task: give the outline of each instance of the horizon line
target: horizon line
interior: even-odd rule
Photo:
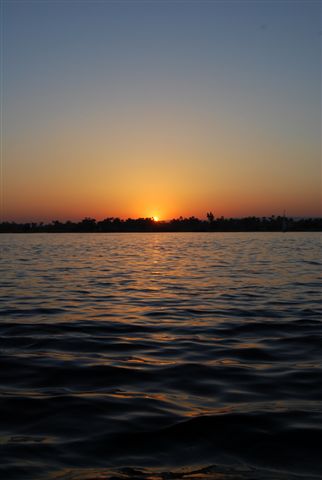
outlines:
[[[51,224],[57,222],[64,224],[67,223],[80,223],[87,220],[97,223],[108,221],[112,222],[115,220],[123,222],[130,221],[139,221],[137,220],[151,221],[155,223],[166,223],[174,220],[179,221],[189,220],[193,219],[201,222],[205,222],[223,220],[240,220],[253,218],[260,219],[272,219],[276,218],[297,219],[322,219],[322,215],[287,215],[285,211],[283,213],[266,215],[257,215],[251,214],[240,216],[229,216],[221,215],[215,216],[211,211],[208,213],[213,215],[213,219],[209,220],[207,211],[206,216],[201,218],[194,215],[186,216],[179,215],[175,217],[163,219],[155,216],[125,217],[117,216],[106,216],[100,219],[88,215],[78,219],[63,219],[61,220],[55,216],[52,220],[17,220],[11,219],[1,220],[0,224],[8,223],[33,224]]]

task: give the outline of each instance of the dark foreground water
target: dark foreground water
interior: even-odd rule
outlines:
[[[0,449],[0,477],[6,479],[104,479],[108,478],[163,479],[312,479],[322,477],[322,375],[321,254],[319,233],[251,234],[182,233],[178,234],[66,234],[0,235],[1,258]]]

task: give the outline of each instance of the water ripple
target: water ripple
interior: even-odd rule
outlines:
[[[15,479],[64,479],[68,480],[111,479],[235,479],[292,480],[321,478],[322,408],[321,252],[319,235],[312,233],[263,233],[241,234],[183,233],[179,234],[120,234],[2,235],[0,322],[1,345],[0,360],[0,411],[1,477]]]

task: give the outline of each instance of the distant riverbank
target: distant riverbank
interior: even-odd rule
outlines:
[[[86,217],[79,222],[67,221],[63,222],[56,220],[49,223],[39,222],[27,222],[23,223],[9,222],[4,222],[0,223],[0,233],[49,233],[110,232],[114,233],[125,232],[227,232],[250,232],[261,231],[265,232],[276,231],[322,231],[322,218],[296,218],[280,216],[262,217],[227,218],[221,217],[216,219],[210,215],[210,219],[206,220],[202,220],[193,216],[186,218],[181,217],[167,221],[155,221],[153,218],[123,219],[116,217],[109,217],[103,220],[98,221],[94,218]]]

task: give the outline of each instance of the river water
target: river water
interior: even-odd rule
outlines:
[[[314,479],[322,476],[322,393],[321,238],[319,233],[279,233],[51,234],[4,234],[0,236],[0,333],[1,337],[0,402],[0,476],[7,479],[105,479],[109,478],[164,479]]]

